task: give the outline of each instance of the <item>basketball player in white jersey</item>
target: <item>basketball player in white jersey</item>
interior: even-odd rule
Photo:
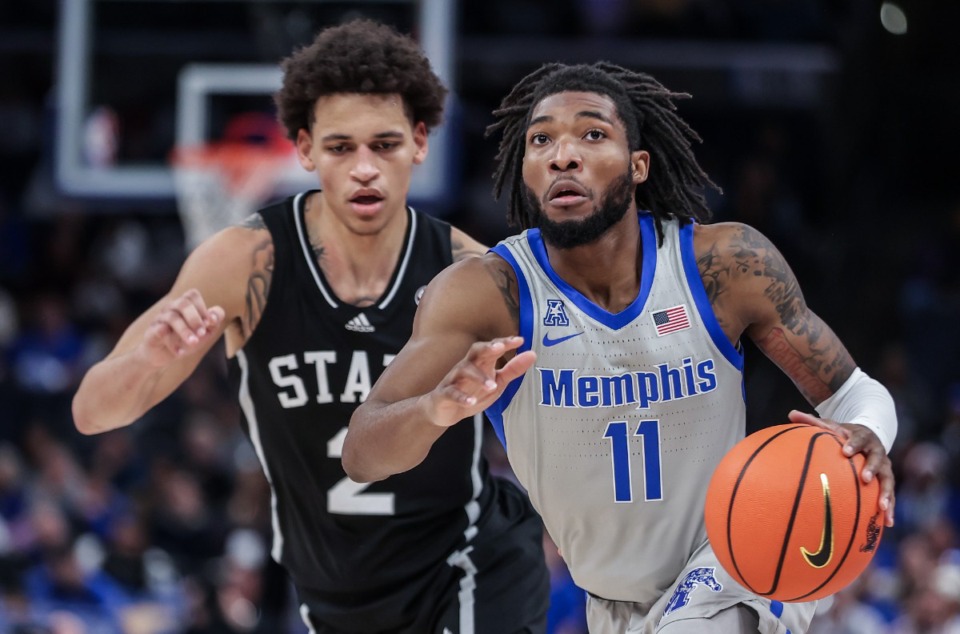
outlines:
[[[588,594],[588,619],[591,633],[725,634],[747,632],[803,634],[809,625],[815,603],[779,603],[748,592],[721,569],[706,538],[703,513],[706,486],[718,461],[746,433],[740,338],[747,336],[787,373],[822,418],[791,411],[789,420],[830,428],[845,437],[844,453],[865,453],[862,480],[880,479],[882,521],[892,526],[894,481],[887,453],[897,432],[893,403],[886,389],[860,371],[839,339],[805,302],[793,273],[776,248],[756,230],[738,223],[709,224],[703,189],[713,185],[693,158],[690,144],[699,138],[674,111],[674,95],[649,76],[606,63],[590,65],[547,65],[523,79],[503,101],[491,131],[502,130],[496,193],[511,181],[510,216],[527,231],[504,241],[482,258],[456,264],[433,280],[420,304],[412,338],[352,418],[342,454],[346,472],[359,481],[374,481],[417,465],[448,428],[467,415],[486,408],[519,480],[525,486],[577,582]]]
[[[187,259],[171,291],[130,326],[108,357],[88,371],[74,399],[75,423],[82,432],[95,433],[131,424],[178,387],[222,335],[225,339],[231,378],[242,412],[241,424],[255,449],[272,491],[273,558],[284,566],[297,588],[302,618],[313,634],[542,634],[546,627],[549,581],[543,555],[541,522],[521,489],[491,476],[481,453],[482,420],[457,425],[416,469],[374,485],[352,483],[343,471],[339,451],[351,413],[408,338],[423,288],[450,263],[483,253],[484,247],[446,223],[406,206],[413,168],[428,155],[428,131],[440,122],[446,91],[416,41],[382,24],[360,19],[326,29],[284,61],[284,82],[275,99],[287,135],[295,142],[301,167],[317,174],[317,187],[259,210],[244,225],[227,228],[201,244]]]

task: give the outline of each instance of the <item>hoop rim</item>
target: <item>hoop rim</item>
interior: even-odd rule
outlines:
[[[170,154],[170,162],[175,168],[194,165],[202,165],[209,162],[232,163],[241,163],[251,160],[271,157],[278,158],[285,158],[294,153],[291,144],[269,143],[259,143],[231,140],[217,140],[205,143],[175,147]]]
[[[257,143],[248,141],[232,140],[217,140],[200,144],[176,147],[171,152],[169,161],[175,174],[182,174],[206,170],[216,170],[221,173],[226,188],[232,192],[237,192],[255,173],[264,181],[263,189],[268,190],[266,183],[274,181],[274,176],[294,154],[294,147],[288,142]],[[181,187],[175,178],[176,195],[181,195]]]

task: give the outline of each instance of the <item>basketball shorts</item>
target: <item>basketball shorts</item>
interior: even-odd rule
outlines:
[[[335,623],[309,607],[311,603],[309,593],[300,589],[301,615],[311,634],[544,634],[549,603],[550,581],[543,554],[541,521],[530,505],[525,493],[509,482],[497,480],[498,492],[495,503],[500,508],[481,523],[475,537],[462,549],[452,553],[433,575],[428,585],[419,588],[415,596],[409,596],[411,618],[399,618],[391,623],[375,605],[371,611],[379,616],[374,618],[360,611],[351,617],[338,617]]]
[[[674,584],[653,605],[607,600],[588,595],[587,608],[587,620],[591,634],[656,634],[662,631],[666,634],[709,631],[702,621],[715,618],[732,619],[736,614],[728,608],[740,605],[746,606],[756,612],[757,620],[747,619],[758,624],[744,631],[723,627],[732,634],[805,634],[816,610],[816,602],[796,603],[784,603],[760,597],[746,590],[723,570],[708,542],[705,542],[690,558]]]

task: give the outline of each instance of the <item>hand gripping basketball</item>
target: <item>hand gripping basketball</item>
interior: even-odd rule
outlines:
[[[747,589],[763,597],[788,602],[810,601],[835,593],[853,581],[870,563],[882,536],[885,515],[880,506],[881,487],[876,477],[867,482],[860,475],[866,458],[860,452],[850,456],[844,454],[845,439],[830,429],[804,424],[791,424],[769,427],[748,436],[729,451],[715,471],[707,491],[705,517],[707,533],[715,553],[725,570]]]

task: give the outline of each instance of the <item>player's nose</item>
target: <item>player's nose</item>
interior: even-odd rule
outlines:
[[[375,162],[376,154],[370,148],[364,147],[360,147],[356,154],[356,160],[350,172],[351,177],[361,182],[368,182],[379,176],[379,170]]]
[[[556,144],[556,151],[550,161],[550,169],[553,171],[565,172],[570,171],[579,171],[582,167],[582,160],[575,143],[567,140],[562,140]]]

